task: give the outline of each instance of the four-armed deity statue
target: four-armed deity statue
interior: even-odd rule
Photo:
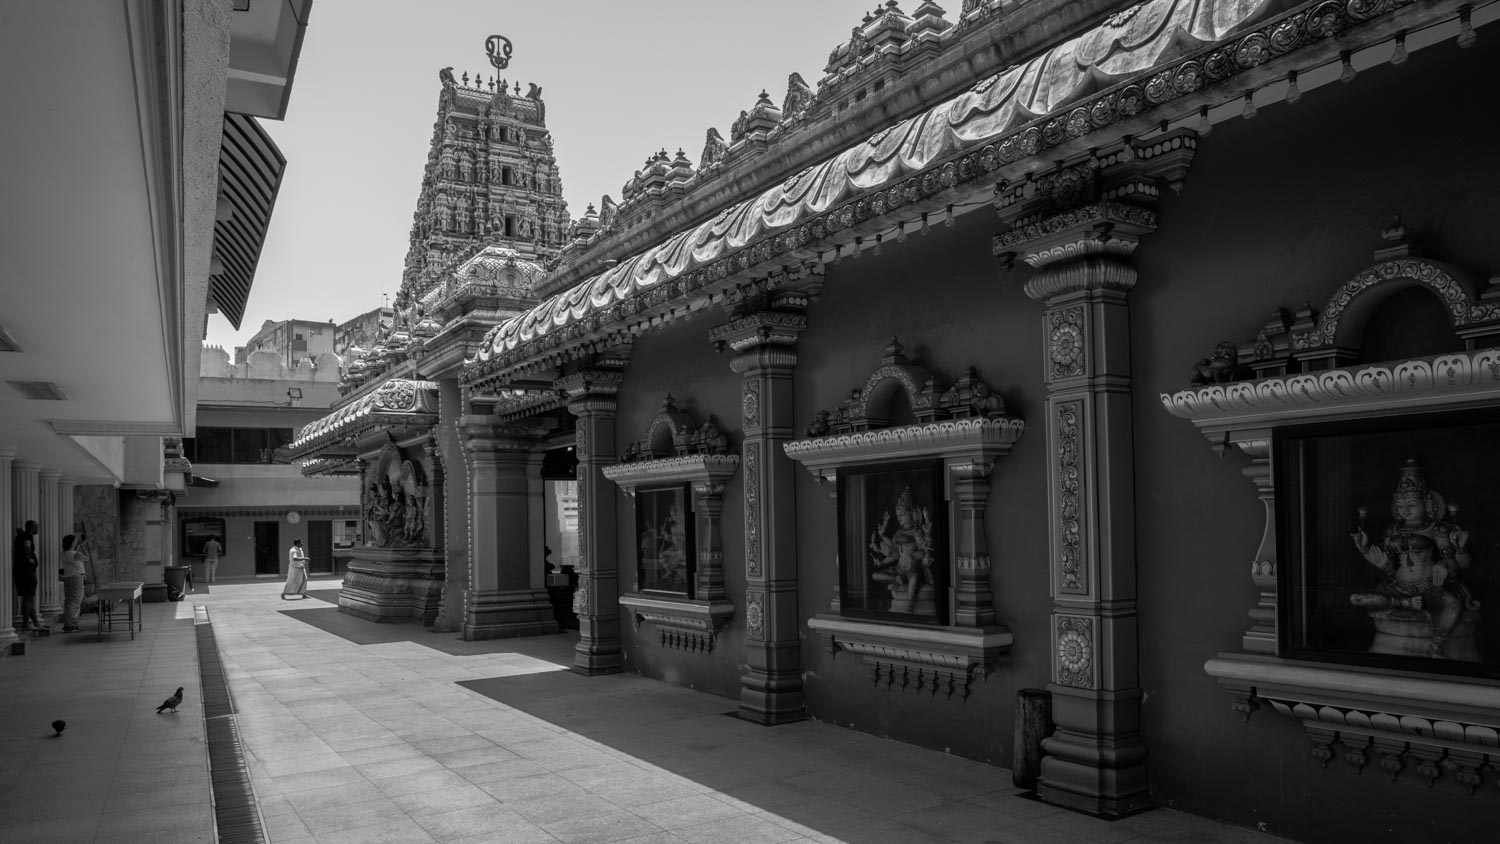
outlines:
[[[917,507],[911,487],[905,487],[899,494],[892,510],[884,513],[877,529],[870,536],[869,547],[874,565],[872,579],[886,583],[892,598],[890,612],[932,615],[936,613],[932,569],[935,554],[932,543],[933,525],[927,507]],[[893,513],[897,524],[893,530],[890,525]]]
[[[1373,589],[1352,594],[1352,604],[1369,609],[1376,631],[1370,652],[1465,661],[1480,661],[1473,634],[1479,619],[1479,603],[1460,579],[1460,572],[1470,566],[1469,533],[1456,523],[1458,507],[1427,486],[1421,466],[1411,459],[1403,468],[1391,501],[1391,521],[1377,542],[1372,540],[1363,527],[1369,510],[1358,507],[1359,524],[1351,536],[1358,552],[1385,575],[1381,583]]]

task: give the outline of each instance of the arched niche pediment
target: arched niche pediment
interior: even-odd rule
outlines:
[[[1321,308],[1305,305],[1293,315],[1278,308],[1255,338],[1244,342],[1221,341],[1210,355],[1191,366],[1189,378],[1192,387],[1337,369],[1348,366],[1390,362],[1363,348],[1368,344],[1367,330],[1383,304],[1404,291],[1420,290],[1430,294],[1439,304],[1455,337],[1470,352],[1500,343],[1500,276],[1485,282],[1463,267],[1414,254],[1406,239],[1407,232],[1398,223],[1381,233],[1391,245],[1376,251],[1374,262],[1340,284]]]
[[[1454,331],[1462,336],[1466,329],[1500,320],[1500,301],[1483,301],[1484,287],[1471,274],[1459,267],[1435,260],[1412,256],[1402,256],[1380,261],[1360,271],[1339,287],[1321,311],[1314,326],[1294,333],[1292,343],[1294,350],[1299,353],[1331,348],[1342,349],[1358,349],[1367,323],[1381,304],[1404,289],[1419,288],[1429,291],[1442,303]]]

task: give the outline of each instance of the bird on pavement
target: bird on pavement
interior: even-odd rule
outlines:
[[[182,702],[183,696],[183,687],[178,687],[175,693],[161,704],[156,710],[159,715],[163,710],[170,709],[173,713],[177,712],[178,705]]]
[[[51,724],[52,728],[54,729],[57,736],[60,736],[63,732],[66,726],[66,722],[62,720],[54,720]]]

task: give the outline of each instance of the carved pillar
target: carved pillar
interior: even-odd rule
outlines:
[[[723,507],[722,496],[725,486],[721,480],[696,481],[692,485],[694,504],[697,565],[695,589],[695,597],[701,600],[722,601],[727,597],[724,581],[722,541],[720,523]]]
[[[1145,749],[1139,734],[1140,692],[1137,661],[1137,616],[1129,316],[1126,294],[1136,283],[1136,269],[1127,262],[1139,235],[1153,230],[1154,217],[1148,210],[1101,203],[1060,214],[1036,227],[1052,233],[1024,243],[1025,260],[1040,271],[1026,284],[1027,295],[1046,304],[1044,327],[1050,521],[1053,671],[1050,686],[1055,733],[1045,741],[1038,795],[1047,801],[1106,816],[1118,816],[1150,805]]]
[[[1256,607],[1250,611],[1251,625],[1242,638],[1242,646],[1245,651],[1275,655],[1277,648],[1277,545],[1274,480],[1270,462],[1270,439],[1267,431],[1266,438],[1238,442],[1237,446],[1253,461],[1241,472],[1255,483],[1259,497],[1265,508],[1265,527],[1259,549],[1251,565],[1252,580],[1260,591],[1260,599]]]
[[[61,583],[57,577],[57,571],[60,566],[60,550],[61,536],[71,531],[71,523],[63,521],[59,507],[58,491],[61,475],[58,471],[48,470],[39,473],[39,533],[36,539],[40,564],[38,572],[38,614],[49,625],[60,615],[62,602]]]
[[[783,446],[795,437],[792,375],[797,361],[795,341],[807,323],[804,315],[780,310],[762,310],[735,319],[711,331],[710,339],[723,343],[735,352],[730,368],[742,376],[744,518],[746,589],[744,603],[747,654],[741,685],[739,717],[771,726],[806,718],[800,664],[801,637],[799,607],[795,510],[795,465],[787,456]]]
[[[472,578],[465,596],[463,636],[467,641],[551,633],[558,631],[547,590],[540,584],[540,562],[530,558],[527,469],[531,451],[536,447],[540,432],[530,428],[496,424],[492,416],[463,416],[459,421],[469,473],[470,518],[469,547]]]
[[[15,631],[15,613],[17,597],[12,575],[12,555],[10,545],[15,529],[12,513],[13,492],[12,487],[14,448],[0,448],[0,533],[4,538],[5,545],[0,548],[0,600],[0,648],[6,649],[20,638]]]
[[[43,524],[40,519],[40,464],[17,461],[12,465],[12,497],[11,508],[13,528],[9,536],[13,538],[15,529],[23,528],[27,521],[38,521],[38,534],[33,539],[38,559],[42,560],[44,536],[53,527]],[[36,570],[39,585],[47,570],[44,564]],[[39,608],[36,615],[41,616]]]
[[[991,566],[984,523],[986,504],[990,489],[988,477],[994,465],[992,461],[970,460],[949,465],[953,480],[956,521],[953,532],[956,567],[954,624],[961,627],[984,627],[996,624],[992,593],[988,585]]]
[[[618,673],[622,670],[623,658],[620,634],[619,579],[616,542],[617,514],[616,489],[602,471],[616,462],[616,395],[623,376],[617,371],[591,370],[573,373],[557,381],[556,386],[567,394],[569,411],[576,417],[576,442],[579,519],[579,582],[574,597],[574,609],[580,620],[580,641],[576,647],[574,670],[587,675]]]

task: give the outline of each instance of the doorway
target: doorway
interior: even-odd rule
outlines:
[[[254,545],[255,571],[256,575],[280,575],[280,554],[279,521],[255,521],[254,526]]]
[[[308,526],[308,565],[310,574],[334,574],[334,567],[332,540],[332,521],[309,521]]]
[[[579,542],[579,513],[576,475],[577,459],[572,446],[548,450],[540,470],[544,484],[544,565],[547,585],[558,624],[563,629],[579,629],[579,620],[573,609],[573,595],[580,579],[576,569],[580,563]]]

